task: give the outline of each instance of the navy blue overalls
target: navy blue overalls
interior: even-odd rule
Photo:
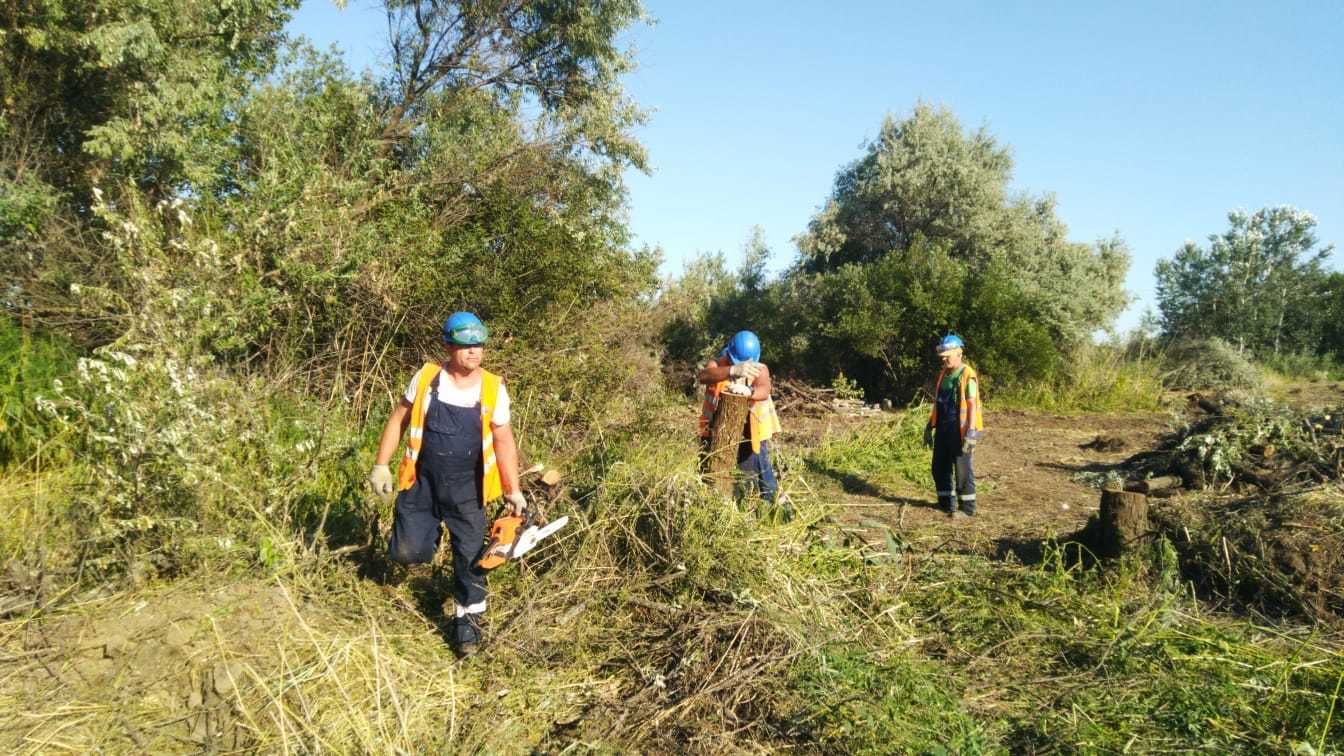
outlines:
[[[949,514],[957,510],[954,495],[959,499],[961,511],[974,516],[976,508],[975,484],[972,468],[972,452],[962,453],[959,379],[961,374],[959,370],[944,381],[944,385],[937,387],[937,413],[932,460],[932,471],[940,508]],[[954,472],[956,483],[954,488]]]
[[[476,563],[484,546],[486,519],[481,500],[482,472],[482,420],[480,402],[473,407],[456,407],[437,400],[442,371],[433,379],[425,400],[427,404],[423,438],[416,466],[416,481],[411,488],[399,494],[396,501],[394,526],[389,544],[389,554],[394,561],[404,564],[428,563],[437,551],[440,535],[440,523],[447,528],[453,557],[453,597],[456,603],[453,641],[458,644],[479,642],[480,617],[486,607],[486,576]]]

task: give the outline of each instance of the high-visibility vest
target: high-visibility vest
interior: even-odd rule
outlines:
[[[774,434],[782,430],[772,399],[768,397],[765,400],[749,402],[749,434],[753,453],[759,453],[761,442],[769,440]],[[720,395],[729,384],[729,379],[713,384],[707,384],[702,406],[702,411],[699,422],[700,434],[701,438],[708,438],[710,433],[710,424],[717,409]]]
[[[427,362],[420,372],[416,388],[415,398],[410,411],[410,420],[405,453],[400,464],[398,475],[398,487],[400,491],[411,489],[416,480],[416,464],[423,439],[424,425],[430,399],[428,393],[433,380],[441,372],[441,365]],[[481,386],[482,467],[483,480],[482,491],[482,505],[502,496],[502,484],[495,456],[491,423],[503,378],[482,369]]]
[[[982,401],[979,395],[974,403],[974,409],[973,416],[968,417],[967,386],[970,380],[976,379],[976,374],[973,368],[968,364],[964,364],[959,381],[960,401],[959,408],[959,425],[962,439],[966,437],[969,430],[973,429],[978,432],[983,430]],[[941,391],[943,381],[947,374],[945,367],[940,373],[935,383],[935,395]],[[937,428],[938,420],[938,404],[935,399],[929,423]]]

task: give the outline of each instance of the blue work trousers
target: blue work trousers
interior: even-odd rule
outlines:
[[[962,440],[960,431],[956,426],[949,428],[939,427],[935,433],[932,460],[932,472],[940,508],[950,514],[955,511],[959,502],[961,511],[969,515],[974,515],[976,511],[976,490],[972,462],[973,452],[962,453]]]
[[[774,502],[778,487],[773,469],[770,463],[768,441],[761,441],[759,453],[753,452],[750,440],[744,440],[738,447],[738,469],[744,476],[746,485],[759,491],[760,495],[765,501]]]

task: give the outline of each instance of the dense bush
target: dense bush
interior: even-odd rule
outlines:
[[[1240,351],[1220,338],[1179,340],[1168,346],[1163,356],[1164,367],[1163,384],[1170,388],[1183,390],[1200,389],[1239,389],[1254,388],[1263,384],[1262,372]]]

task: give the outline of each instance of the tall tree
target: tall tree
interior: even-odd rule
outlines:
[[[912,391],[925,374],[934,337],[951,329],[976,337],[977,356],[1002,379],[1024,378],[1050,370],[1065,350],[1111,322],[1128,301],[1122,285],[1130,257],[1118,237],[1089,244],[1071,242],[1049,195],[1034,197],[1011,191],[1012,161],[1009,151],[984,129],[965,131],[950,110],[921,103],[904,119],[886,117],[877,136],[858,160],[839,171],[830,198],[798,239],[799,263],[783,284],[794,317],[777,319],[806,334],[805,338],[780,339],[796,346],[796,364],[808,366],[805,350],[828,354],[827,364],[808,368],[816,379],[815,368],[833,369],[833,361],[875,393]]]
[[[1165,332],[1170,336],[1216,335],[1245,349],[1264,354],[1290,349],[1317,349],[1323,310],[1315,303],[1325,274],[1322,266],[1334,247],[1317,247],[1316,220],[1310,213],[1286,205],[1261,209],[1252,214],[1239,210],[1228,213],[1229,227],[1223,234],[1210,236],[1208,248],[1187,241],[1170,260],[1161,260],[1156,264],[1157,295]]]
[[[870,263],[911,249],[920,238],[976,271],[998,263],[1016,270],[1015,279],[1026,295],[1040,306],[1040,315],[1061,338],[1074,341],[1109,323],[1128,302],[1122,286],[1129,259],[1124,243],[1115,238],[1090,245],[1067,241],[1067,227],[1056,217],[1053,196],[1032,197],[1011,192],[1012,157],[984,128],[965,132],[951,111],[922,103],[904,121],[887,116],[877,136],[860,159],[840,172],[830,199],[798,240],[803,271],[829,272],[849,263]]]

